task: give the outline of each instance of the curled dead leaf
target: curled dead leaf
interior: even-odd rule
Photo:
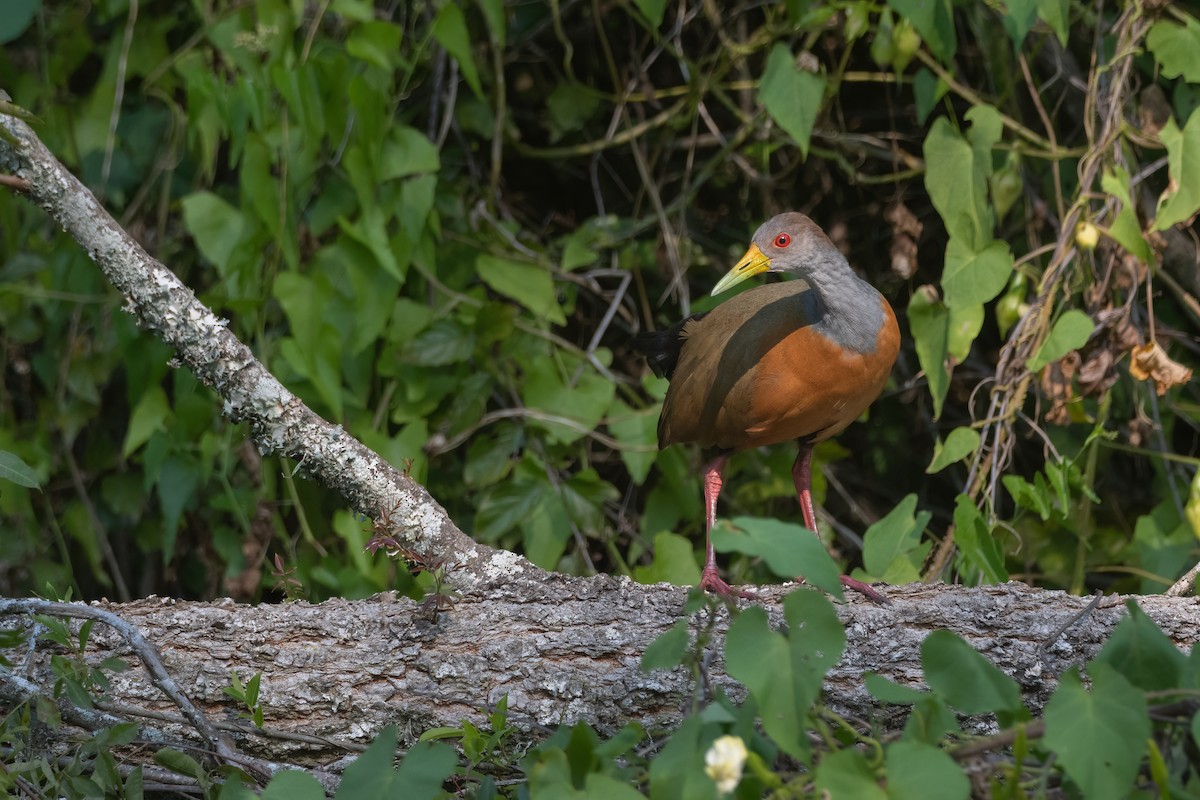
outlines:
[[[1164,395],[1169,388],[1187,383],[1192,378],[1192,370],[1171,359],[1157,342],[1153,342],[1133,348],[1131,352],[1130,375],[1139,380],[1153,380],[1159,397]]]
[[[1172,108],[1162,89],[1156,84],[1151,84],[1141,91],[1138,98],[1138,120],[1143,133],[1148,136],[1156,138],[1168,120],[1172,118]]]
[[[1072,382],[1080,367],[1081,358],[1078,351],[1072,351],[1063,358],[1049,364],[1042,370],[1040,378],[1041,387],[1050,402],[1050,408],[1044,413],[1044,418],[1048,423],[1065,426],[1072,421],[1068,406],[1075,398]]]
[[[918,264],[917,259],[918,247],[917,243],[924,226],[904,203],[899,201],[885,209],[884,218],[892,227],[892,241],[890,247],[891,269],[897,277],[907,280],[916,272]]]
[[[1080,391],[1084,396],[1097,396],[1103,394],[1116,382],[1118,377],[1114,365],[1114,357],[1112,351],[1105,346],[1095,348],[1090,350],[1078,373],[1078,379]]]

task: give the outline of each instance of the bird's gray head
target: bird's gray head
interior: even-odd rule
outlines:
[[[797,212],[788,212],[775,216],[761,225],[751,241],[771,262],[769,271],[793,271],[798,265],[818,260],[832,252],[837,253],[836,248],[818,225],[805,215]]]
[[[754,275],[764,272],[788,272],[808,278],[813,270],[829,264],[845,264],[845,260],[823,231],[806,215],[796,212],[787,212],[776,216],[763,223],[753,236],[752,243],[746,254],[714,288],[711,294],[716,295]]]

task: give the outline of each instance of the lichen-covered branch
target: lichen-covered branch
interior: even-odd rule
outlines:
[[[126,299],[125,309],[174,349],[182,363],[221,397],[226,415],[233,421],[247,421],[260,450],[280,452],[296,460],[303,470],[340,493],[356,511],[377,520],[387,519],[388,533],[417,561],[451,565],[454,585],[465,590],[511,571],[541,572],[523,558],[477,544],[459,530],[428,492],[339,427],[322,419],[282,385],[210,309],[164,265],[150,256],[105,210],[93,195],[47,150],[27,123],[15,117],[0,114],[0,170],[15,179],[6,185],[21,188],[74,238]]]

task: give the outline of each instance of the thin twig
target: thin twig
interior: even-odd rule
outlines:
[[[184,693],[167,670],[157,650],[145,637],[140,630],[112,612],[78,603],[68,603],[31,599],[0,599],[0,616],[43,614],[79,619],[89,619],[103,622],[120,634],[140,659],[153,684],[177,706],[192,725],[221,758],[231,762],[239,762],[245,760],[228,738],[218,731],[209,719]]]
[[[90,520],[95,537],[103,558],[109,569],[116,593],[120,602],[127,602],[132,598],[125,581],[106,529],[97,512],[85,485],[70,443],[63,436],[62,449],[65,463],[68,469],[75,491]]]
[[[8,187],[20,192],[28,192],[31,187],[27,180],[11,175],[0,174],[0,185]]]
[[[139,4],[138,0],[130,0],[128,14],[120,54],[118,58],[113,105],[110,116],[100,182],[102,192],[106,188],[111,168],[117,130],[120,118],[125,88],[125,77],[133,34],[138,14]]]
[[[1103,597],[1103,591],[1097,590],[1090,601],[1080,611],[1073,615],[1050,635],[1038,648],[1039,655],[1044,657],[1050,649],[1066,631],[1086,616],[1093,612]]]

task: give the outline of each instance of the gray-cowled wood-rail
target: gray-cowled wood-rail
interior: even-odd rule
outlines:
[[[758,229],[746,254],[713,288],[713,296],[762,272],[785,272],[801,279],[759,286],[739,294],[707,312],[695,314],[664,331],[639,334],[632,344],[645,353],[653,372],[670,380],[658,426],[659,447],[693,441],[714,454],[703,470],[706,517],[706,558],[700,585],[704,590],[747,596],[718,577],[711,535],[723,471],[729,456],[738,451],[795,439],[800,449],[791,472],[806,527],[817,531],[811,495],[812,446],[842,431],[878,397],[887,380],[899,348],[900,335],[892,307],[875,288],[857,276],[838,249],[812,220],[800,213],[784,213],[769,220]],[[870,587],[843,575],[841,583],[879,602],[883,598]]]

